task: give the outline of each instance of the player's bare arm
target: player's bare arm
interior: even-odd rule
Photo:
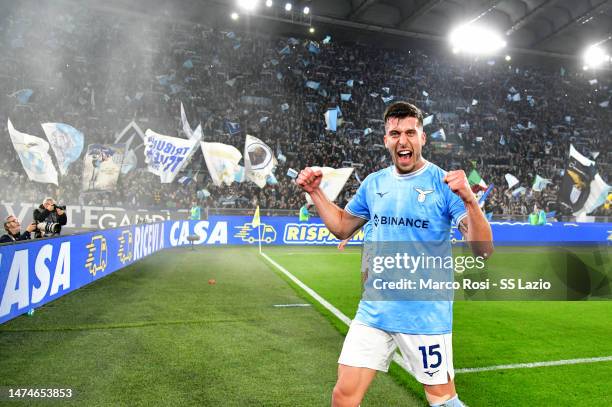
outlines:
[[[350,238],[358,229],[366,223],[366,220],[352,215],[347,212],[336,205],[328,199],[320,188],[320,184],[323,176],[321,171],[307,167],[299,173],[296,183],[299,187],[310,195],[318,212],[326,226],[334,236],[342,240]]]
[[[490,225],[480,208],[477,200],[470,188],[467,178],[463,170],[448,171],[444,180],[455,194],[461,198],[466,208],[467,216],[460,222],[459,229],[469,243],[475,256],[489,257],[493,253],[492,234]]]

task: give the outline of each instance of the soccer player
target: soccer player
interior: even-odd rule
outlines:
[[[422,149],[426,142],[421,111],[413,105],[406,102],[396,102],[388,107],[383,115],[385,128],[384,143],[392,158],[393,165],[370,175],[366,178],[351,201],[343,210],[328,200],[320,188],[322,173],[307,167],[300,172],[296,182],[305,192],[309,193],[325,225],[338,239],[346,239],[369,220],[372,228],[370,233],[372,242],[435,242],[448,241],[452,223],[458,225],[476,256],[489,257],[493,250],[491,229],[470,188],[464,170],[446,172],[422,157]],[[452,301],[367,301],[362,299],[345,340],[339,360],[338,379],[332,394],[333,407],[358,406],[378,371],[387,371],[394,352],[399,347],[406,362],[418,381],[422,383],[430,406],[463,407],[455,391],[452,355]],[[408,222],[389,222],[393,219],[412,220]]]

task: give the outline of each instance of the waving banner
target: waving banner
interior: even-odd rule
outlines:
[[[238,178],[243,172],[242,167],[237,164],[241,160],[242,155],[238,149],[230,145],[219,143],[213,143],[201,142],[201,147],[208,170],[214,184],[217,186],[224,184],[229,185],[235,181],[240,182]]]
[[[200,141],[202,137],[202,131],[201,124],[194,130],[192,130],[188,121],[186,115],[183,105],[181,101],[181,119],[183,131],[189,139],[194,139]]]
[[[590,186],[596,171],[595,162],[589,159],[576,150],[573,145],[570,145],[570,153],[568,162],[561,185],[559,199],[562,204],[570,208],[575,212],[580,211],[584,206],[586,201],[590,194]]]
[[[51,157],[48,152],[49,148],[49,143],[41,138],[17,131],[13,126],[9,118],[8,120],[8,129],[11,140],[26,173],[28,177],[31,181],[45,183],[52,183],[58,186],[58,178],[57,171],[53,165]]]
[[[311,167],[315,170],[321,170],[323,175],[321,182],[320,187],[323,192],[328,199],[333,202],[337,197],[341,191],[354,170],[354,168],[342,168],[336,169],[329,167]],[[308,193],[305,193],[308,204],[313,203]]]
[[[245,178],[253,182],[262,188],[266,185],[267,179],[273,172],[277,164],[277,160],[274,156],[272,149],[267,145],[257,138],[247,134],[245,142],[245,151],[244,155],[245,165]]]
[[[60,174],[65,175],[70,164],[79,158],[84,146],[84,138],[83,134],[72,126],[62,123],[43,123],[41,125],[54,153],[58,163]]]
[[[532,189],[533,191],[540,192],[549,184],[552,184],[552,181],[550,179],[544,178],[536,174],[536,177],[533,184]]]
[[[114,144],[110,145],[92,144],[88,146],[87,152],[84,158],[82,184],[82,191],[110,191],[114,190],[121,170],[123,161],[125,154],[125,144]]]
[[[145,162],[147,163],[149,172],[158,175],[162,183],[169,183],[173,182],[176,176],[189,161],[195,150],[198,144],[197,140],[173,137],[162,135],[148,129],[145,133]]]
[[[576,216],[583,214],[589,214],[605,203],[608,195],[612,190],[612,186],[608,185],[602,178],[598,172],[594,177],[590,184],[589,193],[588,197],[582,207],[577,211],[573,213]]]

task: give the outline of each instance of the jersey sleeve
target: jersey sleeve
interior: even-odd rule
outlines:
[[[366,196],[369,183],[369,177],[364,180],[364,181],[359,187],[356,193],[353,197],[348,203],[345,207],[345,209],[348,213],[352,215],[366,220],[370,220],[370,210],[368,205]]]
[[[461,220],[467,216],[467,211],[463,202],[459,196],[452,192],[452,190],[446,185],[446,194],[447,208],[449,216],[453,225],[458,225]]]

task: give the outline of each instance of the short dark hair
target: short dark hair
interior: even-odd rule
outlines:
[[[407,117],[413,117],[417,119],[419,125],[423,126],[423,115],[421,110],[412,104],[404,101],[399,101],[393,103],[387,107],[384,113],[383,118],[385,125],[389,118],[397,118],[401,119]]]

